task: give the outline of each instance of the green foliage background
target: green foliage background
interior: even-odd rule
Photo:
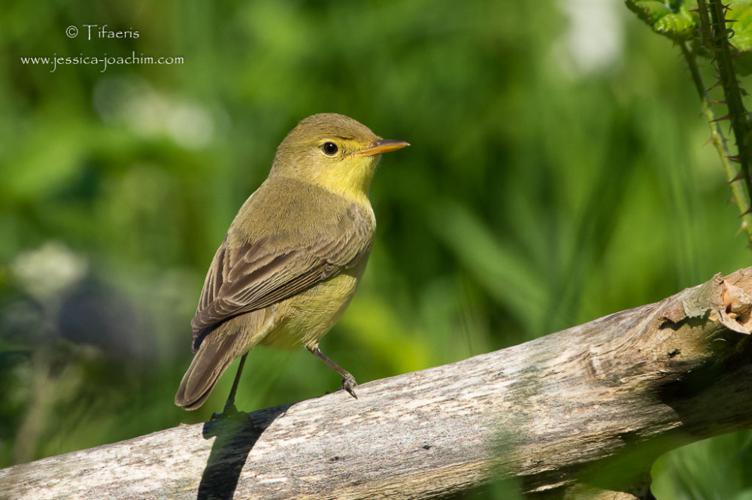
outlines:
[[[380,229],[365,279],[348,312],[323,343],[324,349],[362,382],[448,362],[520,342],[615,311],[653,301],[720,273],[750,264],[728,192],[686,69],[671,42],[655,35],[617,1],[615,7],[622,44],[615,59],[594,69],[581,69],[566,45],[572,25],[563,1],[407,1],[327,2],[281,1],[51,2],[5,1],[0,24],[0,382],[0,466],[132,437],[185,422],[200,422],[221,407],[231,381],[227,376],[201,411],[187,414],[172,405],[174,390],[191,356],[189,324],[208,263],[235,211],[266,174],[278,142],[299,119],[314,112],[335,111],[354,116],[384,137],[408,139],[414,146],[383,160],[371,192]],[[751,498],[752,441],[747,433],[698,443],[664,456],[654,468],[654,493],[660,498]],[[260,348],[252,352],[238,398],[238,408],[249,410],[320,395],[337,388],[338,378],[305,352],[281,352]],[[131,54],[184,56],[185,65],[99,66],[23,66],[20,56]],[[140,31],[139,39],[105,40],[68,39],[64,28],[86,22]],[[55,290],[55,271],[73,261],[84,276]],[[35,277],[23,273],[28,267],[52,270]],[[35,292],[35,279],[54,291]]]

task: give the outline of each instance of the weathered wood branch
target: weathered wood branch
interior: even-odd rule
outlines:
[[[502,476],[516,477],[526,493],[560,492],[577,482],[615,490],[638,479],[655,455],[684,443],[752,425],[752,348],[749,341],[752,304],[752,267],[683,291],[662,301],[612,315],[517,346],[451,364],[361,385],[358,401],[341,392],[279,408],[273,408],[199,425],[184,425],[127,441],[41,460],[0,471],[0,493],[11,498],[226,498],[262,498],[312,496],[324,498],[428,497],[466,489]]]

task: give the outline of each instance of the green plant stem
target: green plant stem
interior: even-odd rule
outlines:
[[[702,43],[704,47],[712,48],[713,44],[713,40],[711,31],[709,14],[705,0],[697,0],[697,10],[700,22],[699,24]]]
[[[741,219],[741,230],[745,232],[750,245],[752,245],[752,214],[748,212],[752,204],[749,190],[740,169],[730,161],[727,141],[718,122],[715,117],[694,55],[685,43],[681,43],[680,47],[684,58],[689,68],[692,79],[701,101],[703,115],[707,122],[711,133],[710,139],[718,154],[732,193],[732,198],[739,211]]]
[[[752,192],[752,178],[750,178],[750,165],[752,161],[752,145],[748,139],[751,132],[739,85],[737,80],[730,49],[729,39],[730,34],[726,26],[725,11],[726,7],[722,4],[721,0],[709,0],[713,49],[715,62],[723,89],[729,116],[736,141],[738,153],[737,157],[747,184],[748,191]],[[705,7],[705,0],[699,0],[698,8]]]

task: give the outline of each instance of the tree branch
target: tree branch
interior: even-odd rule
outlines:
[[[316,497],[369,498],[388,496],[420,498],[460,491],[500,477],[516,477],[527,494],[560,492],[578,483],[597,489],[627,490],[642,478],[653,457],[675,446],[725,432],[746,428],[752,423],[752,349],[749,340],[752,304],[752,271],[752,267],[683,291],[660,302],[624,311],[520,345],[446,365],[360,385],[358,401],[341,392],[293,404],[197,425],[185,425],[114,444],[45,459],[0,471],[0,491],[12,498],[226,498]]]

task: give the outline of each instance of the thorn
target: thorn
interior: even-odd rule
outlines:
[[[710,121],[713,123],[721,121],[730,119],[731,118],[731,114],[727,114],[720,117],[716,118]]]
[[[741,172],[739,172],[731,179],[727,182],[730,184],[737,182],[744,179],[745,177],[743,173]]]
[[[727,155],[727,159],[732,162],[741,163],[741,160],[740,155]],[[735,180],[739,180],[738,177],[742,178],[745,176],[741,172],[738,174],[729,182],[734,182]]]
[[[752,207],[751,207],[740,213],[739,217],[742,218],[748,215],[752,214]]]
[[[709,92],[718,87],[719,85],[720,87],[721,82],[722,81],[718,80],[708,88],[707,88],[705,92]]]
[[[727,101],[723,99],[708,99],[708,103],[712,105],[726,105],[727,103]]]

